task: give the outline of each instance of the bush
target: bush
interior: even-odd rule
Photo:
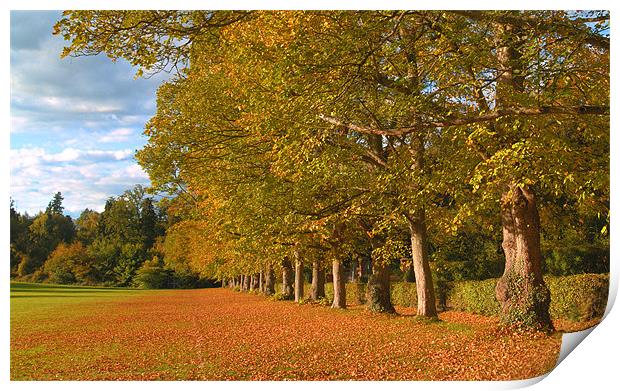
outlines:
[[[582,274],[562,277],[546,277],[545,281],[551,292],[550,316],[555,319],[563,318],[575,321],[578,320],[587,320],[602,317],[605,311],[609,290],[609,275],[605,274]]]
[[[552,319],[587,320],[598,318],[603,315],[606,307],[609,285],[609,276],[605,274],[580,274],[569,276],[559,277],[545,276],[545,281],[551,293],[550,315]],[[500,307],[495,297],[495,287],[498,279],[494,278],[480,281],[460,281],[447,284],[443,293],[436,288],[436,296],[439,303],[441,293],[445,294],[447,307],[454,310],[474,313],[487,316],[498,315]],[[400,282],[391,284],[391,299],[393,305],[403,307],[417,307],[416,283]],[[360,283],[347,283],[346,287],[347,305],[365,304],[365,298],[366,284]],[[320,302],[329,306],[333,300],[333,283],[325,283],[326,298]],[[311,285],[307,283],[304,287],[305,297],[310,295]],[[277,283],[276,288],[276,297],[281,291],[281,284]]]
[[[480,281],[463,281],[452,284],[451,288],[448,295],[447,305],[454,310],[474,313],[489,316],[498,314],[500,307],[498,302],[495,297],[495,287],[498,279],[488,279]]]
[[[552,319],[587,320],[602,317],[606,308],[609,285],[609,276],[605,274],[581,274],[561,277],[545,276],[545,281],[551,293],[550,315]],[[498,315],[500,307],[495,297],[495,289],[497,278],[478,281],[461,281],[448,284],[445,292],[447,307],[454,310],[474,313],[489,316]],[[404,307],[417,307],[417,295],[415,283],[400,282],[391,284],[391,299],[393,305]],[[347,305],[361,304],[365,303],[365,294],[366,284],[346,284],[347,294]],[[330,304],[333,299],[333,286],[330,282],[326,287],[326,297]],[[436,290],[436,297],[439,302],[440,293]]]
[[[34,273],[38,266],[36,262],[29,256],[25,254],[21,254],[19,263],[17,268],[17,272],[18,276],[23,277]]]
[[[570,276],[559,277],[545,276],[545,281],[551,293],[550,315],[552,319],[587,320],[602,317],[606,307],[609,288],[609,276],[605,274],[579,274]],[[448,303],[452,309],[486,315],[497,315],[499,311],[499,304],[495,298],[495,286],[498,279],[489,279],[481,281],[468,281],[453,283],[448,298]]]
[[[134,283],[138,286],[144,289],[160,289],[168,287],[170,280],[170,272],[164,268],[162,263],[156,255],[152,260],[144,262],[144,264],[138,269],[134,278]]]
[[[397,306],[410,307],[417,307],[417,299],[416,284],[408,282],[392,283],[391,286],[391,296],[392,304]]]
[[[77,282],[87,283],[91,282],[91,277],[93,272],[91,262],[83,245],[79,241],[71,244],[62,243],[57,246],[45,262],[43,266],[43,270],[48,276],[49,282],[60,284],[73,284]]]
[[[348,283],[345,288],[346,290],[346,299],[347,305],[358,305],[366,303],[366,283]]]

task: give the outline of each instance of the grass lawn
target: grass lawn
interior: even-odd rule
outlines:
[[[334,310],[318,305],[273,301],[261,296],[222,289],[176,290],[158,291],[11,283],[11,380],[173,380],[184,379],[207,380],[277,380],[284,379],[317,380],[353,379],[364,380],[465,380],[522,379],[544,374],[555,366],[561,343],[561,334],[519,333],[500,327],[497,319],[458,312],[442,312],[439,323],[416,320],[410,308],[397,308],[400,315],[375,315],[358,306],[347,310]]]

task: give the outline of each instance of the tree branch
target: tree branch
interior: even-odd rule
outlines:
[[[345,122],[339,119],[321,114],[318,116],[322,120],[336,126],[346,127],[347,129],[361,133],[382,135],[389,136],[400,136],[431,128],[441,128],[451,126],[466,125],[481,122],[496,120],[503,117],[515,115],[530,116],[550,115],[554,114],[567,115],[609,115],[609,106],[600,106],[584,105],[582,106],[567,107],[559,106],[523,107],[515,107],[502,109],[476,115],[459,117],[449,117],[441,120],[433,121],[424,121],[414,125],[407,127],[388,129],[376,129]]]

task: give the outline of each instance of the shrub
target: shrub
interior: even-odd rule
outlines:
[[[156,255],[152,260],[144,262],[144,264],[138,269],[134,278],[134,283],[138,286],[144,289],[160,289],[168,287],[170,280],[170,272],[164,268],[162,263]]]
[[[17,268],[17,272],[18,276],[23,277],[27,275],[31,274],[35,271],[38,266],[34,260],[29,256],[25,254],[21,254],[19,263]]]
[[[391,300],[393,305],[405,307],[417,307],[417,299],[416,284],[408,282],[392,283],[391,286]]]
[[[272,297],[273,300],[280,301],[286,301],[291,300],[280,291],[276,291],[276,292]]]
[[[455,310],[469,312],[484,315],[498,315],[500,307],[495,297],[495,286],[498,279],[488,279],[480,281],[463,281],[452,284],[447,301],[448,306]]]
[[[346,290],[346,299],[347,305],[358,305],[366,303],[366,283],[348,283],[345,288]]]
[[[325,297],[329,302],[329,304],[333,303],[334,294],[333,293],[333,283],[325,283]]]
[[[550,316],[555,319],[563,318],[575,321],[578,320],[587,320],[602,317],[605,311],[609,289],[609,274],[582,274],[562,277],[546,277],[545,281],[551,292]]]
[[[93,272],[92,265],[84,247],[79,241],[71,244],[62,243],[57,246],[44,263],[43,270],[48,276],[49,282],[60,284],[72,284],[78,282],[87,283],[91,281],[91,277]]]
[[[609,245],[605,246],[601,245],[575,245],[559,247],[548,252],[544,261],[544,266],[548,274],[559,276],[564,276],[585,273],[609,273]]]
[[[550,315],[553,319],[588,320],[601,317],[604,313],[606,307],[609,285],[609,276],[605,274],[580,274],[561,277],[545,276],[545,281],[551,293]],[[500,307],[495,297],[495,287],[498,279],[494,278],[480,281],[460,281],[447,284],[445,288],[446,304],[450,309],[490,316],[498,315]],[[399,282],[391,284],[391,299],[393,305],[403,307],[417,307],[416,283]],[[347,305],[365,304],[365,298],[366,284],[360,283],[348,283],[346,287]],[[325,290],[326,297],[319,302],[329,306],[333,300],[333,283],[325,283]],[[304,287],[306,295],[310,294],[311,284]],[[280,292],[282,284],[276,284],[276,292]],[[439,302],[441,292],[436,289],[436,297]]]
[[[598,318],[603,315],[606,307],[609,287],[609,276],[605,274],[580,274],[576,275],[559,277],[545,276],[545,281],[551,293],[550,315],[552,319],[587,320]],[[452,284],[448,297],[448,304],[452,309],[486,315],[497,315],[499,311],[499,304],[495,298],[495,286],[498,279],[489,279],[481,281],[465,281]]]

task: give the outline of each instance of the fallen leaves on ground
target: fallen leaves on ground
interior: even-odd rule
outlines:
[[[166,291],[109,302],[67,305],[63,312],[45,319],[45,327],[29,327],[27,322],[11,322],[11,380],[179,380],[285,380],[502,380],[530,378],[544,374],[555,366],[561,345],[561,334],[518,332],[501,327],[496,318],[457,312],[444,312],[437,322],[421,321],[414,316],[414,308],[397,308],[400,315],[371,314],[362,307],[354,307],[347,310],[334,310],[320,305],[273,301],[261,296],[221,289]]]

